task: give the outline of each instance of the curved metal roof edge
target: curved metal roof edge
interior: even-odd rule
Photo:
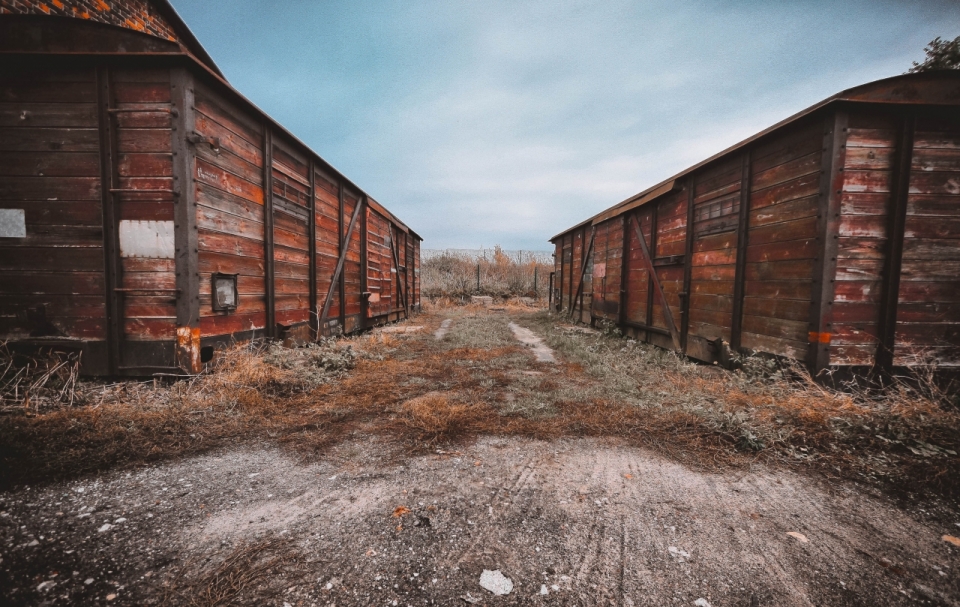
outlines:
[[[615,217],[627,210],[623,208],[638,200],[702,167],[792,123],[838,101],[851,101],[863,103],[883,103],[879,101],[854,99],[854,94],[866,91],[897,80],[919,80],[932,77],[960,79],[960,70],[943,70],[941,71],[902,74],[866,83],[844,90],[802,110],[745,139],[630,197],[551,237],[548,242],[552,242],[570,232],[594,222],[601,217],[605,220]],[[649,202],[663,194],[659,194],[642,203]]]
[[[210,55],[199,41],[173,6],[169,0],[155,0],[161,11],[165,13],[165,17],[173,23],[173,26],[181,37],[185,38],[186,45],[191,47],[192,54],[196,55],[199,60],[205,64],[218,75],[225,80],[225,77]]]

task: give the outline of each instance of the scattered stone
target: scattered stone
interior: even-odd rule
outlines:
[[[943,535],[942,540],[956,546],[960,547],[960,539],[954,536],[948,535]]]
[[[500,570],[484,570],[480,577],[480,586],[495,595],[505,595],[510,593],[513,589],[513,585],[512,581],[501,573]]]
[[[540,590],[540,595],[548,595],[549,592],[547,586],[544,584],[542,584]]]
[[[93,583],[94,581],[94,579],[92,578],[88,578],[82,582],[86,585],[89,585]]]
[[[107,523],[106,523],[99,528],[98,529],[98,533],[100,533],[108,531],[114,527],[114,525]]]
[[[804,535],[798,532],[787,532],[787,535],[796,539],[802,543],[807,543],[809,542],[808,538]]]
[[[106,596],[106,600],[108,601],[112,601],[116,599],[117,597],[117,595],[112,593]]]
[[[679,562],[684,562],[684,560],[690,558],[690,554],[683,550],[673,546],[669,546],[668,550],[674,557],[678,558]]]
[[[46,592],[53,588],[57,583],[52,580],[48,580],[43,582],[37,586],[37,592]]]
[[[712,607],[710,603],[704,598],[703,599],[702,597],[697,599],[693,604],[697,607]]]
[[[33,540],[26,545],[29,547],[33,547],[39,545],[39,541],[35,539]]]

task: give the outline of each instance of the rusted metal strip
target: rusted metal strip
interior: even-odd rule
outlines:
[[[751,169],[751,155],[749,147],[744,153],[741,160],[741,173],[737,244],[735,263],[733,307],[731,322],[731,336],[730,347],[735,351],[739,350],[741,343],[746,258],[749,232],[749,213]]]
[[[879,345],[876,357],[877,367],[887,373],[892,372],[893,367],[901,272],[910,177],[916,124],[916,113],[908,111],[903,117],[898,128],[898,140],[891,184],[892,206],[888,219],[888,237],[884,270],[883,292],[881,301],[879,331]]]
[[[643,258],[649,274],[652,278],[652,283],[656,294],[662,306],[665,320],[675,348],[678,352],[682,350],[680,335],[675,324],[672,313],[666,300],[659,278],[653,265],[651,256],[638,221],[637,221],[635,214],[631,219],[642,250]]]
[[[581,315],[582,317],[582,301],[581,296],[583,292],[583,283],[587,266],[587,262],[592,251],[596,229],[596,227],[592,226],[588,245],[585,250],[585,254],[581,258],[581,269],[576,294],[571,300],[570,311],[570,318],[573,318],[577,305],[577,301],[580,300]],[[571,256],[571,268],[572,266],[572,254]]]
[[[275,337],[277,332],[275,317],[275,274],[274,245],[273,182],[273,150],[272,131],[269,123],[263,123],[264,135],[263,166],[264,222],[264,250],[265,298],[266,308],[265,329],[267,337]]]
[[[692,279],[692,263],[694,243],[695,199],[695,179],[691,176],[686,182],[687,194],[686,231],[683,284],[681,306],[681,320],[680,333],[683,352],[687,353],[687,348],[689,329],[690,305],[690,294]]]
[[[338,256],[343,254],[346,249],[344,242],[345,229],[344,220],[344,187],[342,179],[338,185]],[[339,325],[341,333],[345,331],[346,307],[345,278],[342,272],[338,280],[331,279],[331,286],[338,283],[339,295]],[[318,324],[320,321],[318,316]]]
[[[357,200],[356,206],[348,228],[345,240],[345,245],[339,257],[331,283],[325,298],[319,321],[321,324],[326,322],[334,291],[339,279],[344,266],[347,252],[349,248],[349,243],[364,205],[362,204],[365,196],[360,196]]]
[[[845,161],[848,115],[844,110],[839,109],[827,117],[824,123],[818,215],[817,220],[817,240],[818,250],[814,265],[809,333],[818,335],[818,340],[809,342],[806,363],[811,374],[816,378],[830,363],[830,343],[819,338],[820,334],[832,334],[832,314],[837,258],[841,200],[844,174],[843,169]]]
[[[309,182],[308,203],[308,252],[309,258],[308,262],[309,284],[309,313],[312,336],[315,340],[320,334],[320,325],[317,307],[318,303],[317,288],[317,270],[316,259],[317,255],[316,244],[317,237],[316,228],[316,179],[315,162],[313,158],[309,156],[308,161]]]
[[[111,375],[119,372],[121,353],[122,327],[120,297],[116,290],[121,283],[119,274],[120,270],[118,224],[113,188],[114,184],[119,183],[117,155],[117,133],[109,111],[114,102],[109,69],[102,67],[97,69],[98,105],[98,125],[100,158],[101,202],[103,232],[105,283],[105,296],[107,324],[108,365]]]

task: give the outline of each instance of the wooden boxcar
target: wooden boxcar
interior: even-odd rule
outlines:
[[[831,97],[550,239],[556,248],[552,307],[583,322],[614,322],[631,335],[700,360],[716,362],[732,352],[762,352],[804,361],[813,373],[842,366],[858,373],[868,367],[886,369],[933,363],[941,367],[960,367],[960,70],[903,75],[859,86]]]
[[[232,88],[167,2],[140,0],[44,3],[0,0],[0,201],[0,339],[16,347],[45,347],[80,350],[85,374],[140,375],[157,372],[197,372],[219,344],[261,336],[303,341],[403,318],[419,306],[420,237],[388,211]]]

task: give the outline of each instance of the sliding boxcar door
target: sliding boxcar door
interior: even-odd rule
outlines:
[[[722,339],[730,343],[734,305],[734,284],[738,239],[742,158],[733,158],[698,175],[694,195],[694,239],[692,259],[687,354],[702,360],[716,360],[717,351],[706,342]]]

